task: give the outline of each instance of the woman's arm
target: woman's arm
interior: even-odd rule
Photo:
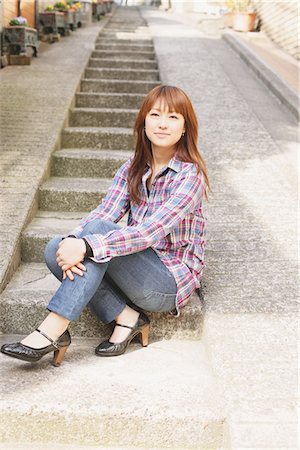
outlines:
[[[133,226],[129,226],[116,230],[112,230],[105,235],[93,234],[84,236],[92,248],[94,257],[92,259],[98,262],[104,262],[109,261],[112,257],[130,254],[146,249],[166,236],[190,213],[194,212],[201,203],[204,191],[204,181],[202,176],[197,174],[196,167],[192,167],[189,171],[179,172],[175,177],[172,184],[172,191],[168,200],[162,205],[150,216],[145,218],[143,223]]]
[[[130,158],[119,168],[105,197],[96,209],[90,212],[87,216],[82,219],[77,227],[68,234],[70,236],[78,237],[86,225],[87,224],[95,219],[99,218],[117,223],[126,213],[129,208],[129,196],[127,182],[127,177],[132,158]]]

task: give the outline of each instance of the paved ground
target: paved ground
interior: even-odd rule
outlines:
[[[95,356],[94,349],[99,342],[97,339],[74,339],[69,354],[59,369],[49,365],[50,355],[43,359],[36,371],[36,365],[7,358],[2,365],[3,391],[7,393],[1,404],[5,407],[5,419],[1,413],[1,434],[7,442],[17,440],[26,443],[30,437],[33,442],[52,443],[52,449],[63,444],[85,445],[85,448],[96,448],[97,443],[105,448],[129,448],[133,445],[138,448],[154,448],[164,443],[164,448],[197,448],[197,441],[202,443],[204,448],[217,448],[223,425],[222,406],[217,396],[218,387],[208,361],[204,346],[195,341],[180,341],[176,340],[153,343],[146,348],[140,349],[140,345],[132,345],[126,354],[118,358],[101,358]],[[185,427],[185,433],[174,432],[177,422],[177,428]],[[188,382],[183,386],[181,382],[188,371]],[[9,341],[20,338],[20,336],[5,336]],[[215,435],[217,446],[213,445]],[[5,338],[0,338],[1,345]]]
[[[234,51],[217,35],[204,34],[196,27],[189,27],[179,17],[149,10],[145,15],[152,28],[162,81],[182,86],[192,98],[199,118],[200,128],[200,146],[208,163],[213,192],[207,208],[208,224],[207,269],[204,277],[206,314],[204,321],[204,339],[223,390],[231,425],[232,447],[237,448],[296,448],[296,387],[297,329],[296,324],[297,304],[297,252],[296,248],[297,226],[297,123],[294,117],[266,88]]]
[[[149,9],[143,11],[153,33],[162,82],[181,86],[191,97],[199,117],[200,129],[200,147],[207,161],[213,190],[210,202],[207,206],[208,228],[207,269],[204,277],[206,310],[203,340],[226,405],[226,416],[230,420],[231,448],[296,448],[296,373],[297,255],[296,250],[297,174],[296,169],[297,123],[293,115],[270,93],[229,46],[217,35],[207,35],[173,15]],[[1,71],[2,87],[6,100],[1,109],[1,136],[6,142],[3,151],[1,182],[6,188],[1,197],[1,220],[2,278],[8,269],[8,260],[17,247],[18,238],[34,199],[36,188],[44,173],[75,90],[99,29],[98,25],[78,32],[75,41],[63,41],[50,48],[29,67],[9,67]]]

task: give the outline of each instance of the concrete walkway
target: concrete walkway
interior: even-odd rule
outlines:
[[[197,110],[200,126],[200,146],[208,163],[213,193],[207,206],[208,224],[207,268],[204,278],[205,294],[204,341],[210,354],[212,364],[220,382],[227,407],[232,449],[297,448],[296,420],[297,358],[297,199],[297,120],[269,91],[220,36],[206,35],[174,15],[153,10],[144,11],[153,34],[162,81],[181,86],[191,97]]]
[[[179,18],[155,9],[143,9],[143,13],[152,31],[162,82],[180,86],[189,94],[196,108],[200,125],[199,145],[207,160],[213,192],[207,208],[208,229],[207,267],[204,279],[206,307],[202,342],[179,342],[176,351],[176,341],[156,343],[144,352],[130,352],[127,356],[138,367],[138,360],[156,374],[162,366],[159,354],[171,355],[173,369],[181,367],[181,379],[187,377],[199,388],[199,381],[207,380],[208,390],[194,394],[198,410],[210,412],[208,392],[220,392],[226,408],[217,396],[212,398],[210,422],[221,428],[224,416],[229,428],[229,440],[217,448],[288,449],[297,447],[296,410],[296,337],[297,256],[296,249],[297,174],[296,170],[297,124],[295,119],[254,75],[224,40],[217,36],[208,36]],[[50,157],[54,150],[68,110],[99,30],[99,24],[79,31],[72,41],[63,40],[47,50],[47,59],[38,59],[29,67],[9,67],[1,71],[2,87],[6,99],[1,108],[2,143],[4,139],[1,180],[7,187],[1,198],[1,224],[4,229],[0,243],[3,250],[2,279],[8,279],[8,260],[20,253],[18,239],[31,210],[36,208],[36,189],[46,175]],[[17,389],[7,401],[16,406],[19,392],[26,390],[24,408],[50,401],[46,390],[66,387],[63,376],[42,364],[42,372],[19,366],[17,361],[6,361],[2,369],[10,373]],[[92,366],[87,354],[72,376],[80,375],[81,387],[89,376],[88,366],[97,380],[94,357]],[[192,411],[192,405],[184,412],[185,395],[193,396],[193,389],[182,393],[178,407],[178,416],[183,412],[186,421]],[[154,405],[149,413],[147,447],[151,441],[151,420],[160,409]],[[202,415],[190,424],[189,430],[205,427],[206,416]],[[130,373],[126,373],[123,388],[134,394],[137,386],[131,383]],[[76,361],[77,348],[91,346],[92,342],[78,341],[69,364]],[[174,438],[171,448],[196,448],[195,443],[185,446],[182,440]],[[117,371],[124,372],[123,361],[110,362],[103,370],[109,377],[111,364],[117,364]],[[39,382],[40,391],[30,389],[32,376]],[[135,428],[138,438],[136,446],[143,447],[141,434]],[[185,364],[179,356],[186,351],[190,352]],[[143,396],[143,386],[139,385],[136,400]],[[173,423],[163,446],[168,447],[168,436],[174,429]],[[25,96],[24,107],[20,109],[20,97]],[[65,373],[69,375],[71,366],[65,365]],[[118,444],[107,440],[107,448]],[[52,409],[43,408],[44,417]],[[16,266],[20,260],[16,257],[12,260]],[[9,392],[9,380],[4,392]],[[57,397],[55,408],[61,403]],[[116,377],[116,386],[122,379]],[[5,342],[11,337],[3,336]]]

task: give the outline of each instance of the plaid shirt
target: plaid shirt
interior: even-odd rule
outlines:
[[[174,276],[177,286],[176,309],[179,316],[179,308],[184,305],[194,290],[200,286],[200,278],[204,267],[205,227],[205,219],[202,212],[202,199],[204,191],[203,175],[197,173],[196,165],[178,160],[175,154],[166,167],[165,165],[155,177],[148,196],[146,181],[151,175],[151,169],[148,163],[142,176],[141,189],[141,201],[139,205],[130,203],[127,180],[128,171],[132,158],[126,161],[117,172],[109,189],[106,196],[98,207],[81,220],[79,226],[69,233],[78,237],[87,223],[99,218],[117,223],[129,211],[127,226],[109,232],[104,235],[94,234],[85,236],[93,251],[94,255],[91,259],[98,263],[106,262],[117,256],[132,254],[151,247]]]

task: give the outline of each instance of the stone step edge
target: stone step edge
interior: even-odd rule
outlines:
[[[94,96],[101,97],[107,97],[111,96],[115,97],[119,96],[126,97],[126,96],[133,97],[137,97],[142,99],[145,98],[145,94],[139,93],[126,93],[122,92],[118,93],[114,92],[78,92],[77,91],[76,96],[90,96],[90,97]]]
[[[153,47],[154,45],[153,37],[149,35],[149,36],[145,38],[140,37],[123,37],[125,38],[115,37],[113,38],[106,35],[103,35],[95,41],[95,44],[101,44],[110,45],[108,44],[117,45],[135,45],[149,47]]]
[[[107,188],[112,183],[112,179],[95,177],[86,178],[82,177],[83,178],[69,177],[63,177],[51,176],[40,186],[39,190],[43,190],[51,187],[52,191],[54,187],[56,188],[57,183],[57,190],[68,191],[70,186],[74,185],[79,187],[85,185],[86,183],[88,187],[87,192],[101,192]],[[98,186],[100,188],[94,189],[94,185]]]
[[[113,54],[111,55],[118,54],[130,54],[139,53],[147,55],[152,55],[150,56],[156,55],[155,51],[139,51],[141,50],[135,51],[129,51],[115,50],[107,51],[109,50],[96,49],[92,50],[92,53],[95,52],[103,53],[108,55]]]
[[[154,48],[153,41],[147,41],[150,43],[145,44],[140,43],[136,43],[132,42],[132,43],[112,42],[113,41],[107,42],[103,42],[103,40],[97,40],[95,43],[95,45],[102,46],[105,48],[114,50],[115,48],[116,47],[121,45],[128,48],[130,51],[131,47],[140,47],[140,49],[144,49],[143,48],[151,50]]]
[[[160,80],[156,80],[150,81],[146,80],[136,80],[108,79],[87,78],[84,78],[80,81],[85,82],[93,82],[110,84],[121,83],[135,85],[135,84],[146,85],[150,83],[157,85],[161,84],[160,83]],[[123,94],[128,95],[127,93],[123,93]]]
[[[71,154],[78,155],[82,154],[87,156],[88,154],[97,156],[98,159],[112,159],[129,158],[134,155],[134,151],[124,150],[117,150],[85,148],[61,148],[53,153],[53,157],[58,157],[63,156],[72,157]]]
[[[123,73],[139,73],[139,72],[147,74],[159,74],[159,70],[157,69],[141,69],[121,68],[109,68],[105,67],[101,68],[93,67],[88,67],[84,70],[89,71],[95,71],[99,72],[99,75],[102,72],[114,72],[122,74]]]
[[[70,133],[83,132],[87,133],[85,132],[104,134],[126,135],[133,135],[133,132],[132,128],[110,127],[65,127],[64,129],[63,127],[63,132]]]
[[[91,57],[90,59],[89,57],[89,62],[92,61],[98,61],[111,62],[115,63],[117,62],[132,63],[130,62],[138,63],[142,63],[140,64],[147,63],[156,63],[157,65],[157,61],[156,60],[152,60],[146,59],[145,60],[141,59],[126,59],[118,58],[120,59],[114,58],[116,59],[106,58],[99,58]]]
[[[132,113],[137,114],[139,110],[137,109],[116,108],[101,108],[95,107],[97,108],[89,107],[80,107],[74,106],[76,107],[70,108],[70,112],[73,113],[87,112],[88,113],[112,113],[117,114]]]

